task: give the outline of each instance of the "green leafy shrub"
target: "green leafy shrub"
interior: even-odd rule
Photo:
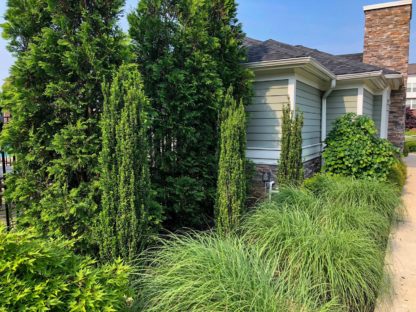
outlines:
[[[89,258],[76,255],[72,252],[74,243],[62,240],[46,240],[29,231],[25,232],[12,232],[8,233],[0,227],[0,310],[7,311],[118,311],[126,307],[126,301],[125,296],[129,296],[128,279],[130,268],[119,261],[98,268],[95,262]]]
[[[386,180],[390,169],[394,162],[395,156],[398,153],[391,143],[384,139],[377,138],[377,131],[374,122],[368,116],[358,116],[352,112],[341,117],[336,121],[333,129],[329,134],[326,140],[327,145],[323,153],[324,161],[325,159],[324,171],[333,174],[337,174],[347,176],[352,176],[358,178],[377,178],[382,180]]]
[[[303,113],[298,113],[292,112],[289,103],[283,107],[282,128],[282,132],[281,151],[278,166],[277,177],[277,181],[280,186],[289,185],[300,185],[304,178],[304,171],[302,157],[302,129],[304,121]]]
[[[408,141],[406,142],[405,143],[405,147],[409,153],[412,153],[416,152],[416,141]]]
[[[177,312],[190,311],[203,312],[208,311],[212,312],[233,311],[259,312],[268,311],[272,312],[323,311],[341,311],[331,303],[321,308],[314,308],[307,298],[301,304],[296,304],[292,298],[284,296],[279,286],[279,281],[276,277],[275,272],[276,262],[271,259],[263,259],[257,250],[246,246],[242,240],[231,236],[226,237],[206,234],[196,234],[192,236],[174,236],[164,242],[161,247],[147,255],[149,266],[145,269],[140,282],[143,287],[141,291],[142,296],[140,311],[162,311]]]
[[[284,282],[288,294],[298,300],[302,298],[313,298],[322,304],[332,300],[336,300],[349,311],[372,311],[384,278],[383,264],[384,254],[376,243],[367,237],[366,232],[355,229],[350,229],[344,224],[345,218],[338,223],[332,217],[336,218],[340,216],[327,216],[330,220],[330,224],[325,224],[322,219],[309,212],[289,207],[283,211],[276,209],[260,209],[247,219],[244,225],[245,233],[245,238],[248,243],[257,245],[266,257],[277,258],[276,272]]]

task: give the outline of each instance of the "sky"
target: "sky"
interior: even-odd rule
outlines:
[[[242,22],[244,30],[249,37],[261,40],[273,39],[290,44],[298,44],[317,49],[334,54],[341,54],[362,52],[363,48],[364,28],[364,17],[363,6],[383,2],[388,2],[388,0],[280,0],[235,0],[239,3],[238,12],[238,18]],[[7,42],[0,37],[0,84],[8,75],[9,68],[13,63],[13,58],[6,48]],[[416,63],[416,48],[415,44],[416,34],[416,14],[412,22],[411,33],[410,62]],[[138,0],[127,0],[125,11],[127,13],[134,9],[137,5]],[[4,22],[3,18],[6,8],[6,0],[0,0],[0,23]],[[125,15],[120,22],[123,29],[127,30],[128,26]]]

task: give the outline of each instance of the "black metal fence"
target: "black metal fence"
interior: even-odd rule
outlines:
[[[12,229],[15,219],[15,212],[12,205],[6,201],[4,196],[4,192],[6,188],[5,180],[6,178],[6,174],[11,172],[13,167],[13,163],[15,160],[13,156],[7,155],[4,151],[0,151],[1,162],[0,177],[0,222],[4,223],[8,229]]]

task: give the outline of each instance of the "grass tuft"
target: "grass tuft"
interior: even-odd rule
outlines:
[[[263,256],[277,259],[276,273],[284,281],[279,285],[284,285],[284,291],[302,302],[308,298],[313,298],[323,304],[337,299],[341,305],[348,307],[348,311],[372,311],[383,280],[383,261],[384,255],[377,244],[371,240],[361,231],[345,229],[337,226],[329,226],[315,218],[308,212],[297,209],[280,210],[267,208],[260,209],[247,219],[244,225],[246,241],[250,244],[257,244]]]
[[[173,236],[160,247],[147,255],[150,265],[145,268],[141,277],[142,289],[142,304],[141,311],[168,311],[172,312],[195,311],[232,311],[275,312],[340,311],[338,306],[331,303],[315,309],[307,299],[301,305],[297,304],[283,294],[279,289],[279,281],[274,272],[277,264],[273,258],[262,258],[256,249],[247,247],[242,240],[234,237],[223,237],[211,234],[195,234],[191,236]]]

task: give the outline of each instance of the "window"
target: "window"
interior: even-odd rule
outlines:
[[[416,82],[414,83],[409,82],[407,85],[407,92],[416,92]]]
[[[414,99],[407,99],[406,102],[406,106],[411,108],[412,109],[416,109],[416,98],[412,98]]]

